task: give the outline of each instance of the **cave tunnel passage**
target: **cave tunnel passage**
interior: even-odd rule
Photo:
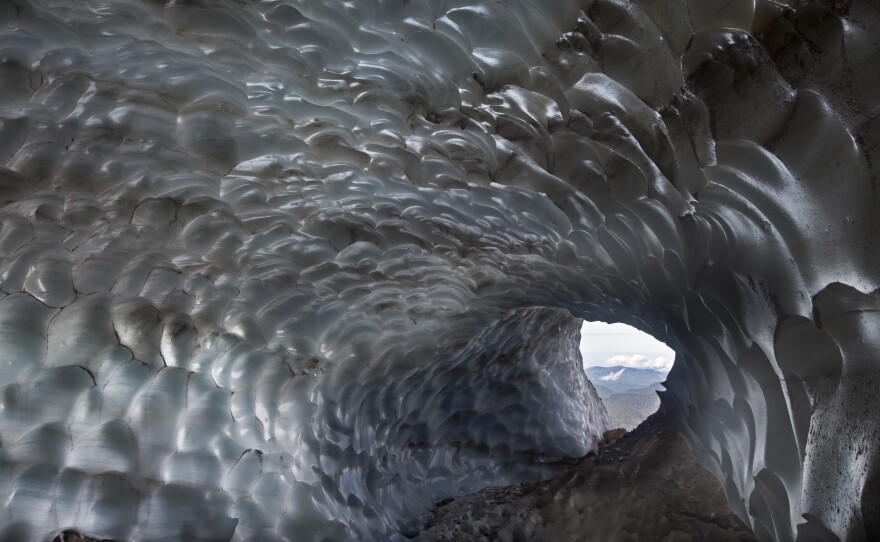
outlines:
[[[70,527],[99,540],[401,541],[417,529],[421,512],[442,498],[553,476],[596,448],[609,424],[578,357],[579,318],[630,322],[673,345],[677,359],[661,394],[666,414],[696,458],[720,483],[732,509],[762,541],[876,541],[880,483],[880,216],[880,1],[661,0],[363,1],[0,0],[0,501],[0,540],[49,540]],[[561,517],[618,528],[605,510],[560,497]],[[523,540],[561,540],[541,533]]]
[[[580,342],[579,347],[585,373],[607,409],[611,427],[632,430],[660,407],[660,399],[656,392],[665,389],[662,385],[674,363],[675,353],[671,348],[651,335],[623,323],[608,323],[600,321],[584,321],[580,331]]]
[[[419,523],[402,524],[401,532],[412,533],[418,542],[489,540],[610,540],[626,534],[633,540],[667,540],[672,539],[756,541],[751,529],[729,504],[722,484],[699,461],[685,435],[676,428],[666,409],[659,413],[661,391],[678,353],[651,335],[627,324],[585,320],[627,321],[678,346],[682,359],[671,376],[674,381],[696,359],[674,335],[664,333],[664,322],[621,311],[613,313],[598,305],[589,311],[540,307],[520,308],[504,314],[468,343],[468,348],[452,350],[430,365],[436,368],[422,384],[416,396],[443,398],[417,413],[427,420],[419,425],[415,416],[402,428],[412,442],[412,428],[437,426],[436,449],[457,445],[447,482]],[[456,479],[477,480],[488,467],[495,467],[493,479],[480,484],[450,486]],[[699,389],[698,383],[686,382],[688,389]],[[455,409],[447,415],[441,408]]]

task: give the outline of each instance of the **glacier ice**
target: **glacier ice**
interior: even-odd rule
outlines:
[[[433,501],[484,487],[547,477],[594,447],[608,420],[579,366],[578,318],[630,323],[674,346],[678,357],[661,400],[703,464],[721,481],[732,506],[762,540],[869,540],[880,536],[880,293],[880,227],[878,222],[880,163],[880,11],[871,0],[510,0],[359,0],[8,0],[0,3],[0,509],[0,540],[49,540],[68,527],[93,537],[133,540],[398,540],[418,530],[420,516]]]

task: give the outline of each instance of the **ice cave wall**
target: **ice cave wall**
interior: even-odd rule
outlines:
[[[576,317],[625,321],[672,344],[679,354],[663,400],[703,463],[720,479],[734,508],[763,540],[868,540],[880,536],[880,319],[877,182],[880,171],[880,19],[872,2],[734,0],[442,1],[140,1],[13,0],[0,3],[0,480],[2,539],[47,540],[67,527],[91,536],[135,540],[396,540],[418,529],[418,516],[435,500],[489,485],[546,477],[592,448],[608,421],[578,362]]]

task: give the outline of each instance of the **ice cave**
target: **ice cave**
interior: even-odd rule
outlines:
[[[577,338],[581,319],[633,325],[671,346],[677,355],[660,400],[666,421],[718,489],[719,500],[761,541],[880,541],[880,6],[868,0],[0,0],[0,541],[402,541],[418,537],[433,506],[487,490],[551,480],[599,450],[610,424],[602,403],[582,371]],[[722,540],[707,536],[684,537],[647,500],[637,516],[616,513],[604,498],[581,499],[589,472],[548,487],[555,516],[526,515],[522,525],[490,536],[469,524],[458,540]]]

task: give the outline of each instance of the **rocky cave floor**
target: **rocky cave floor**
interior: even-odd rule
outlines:
[[[488,488],[474,494],[438,502],[415,540],[421,542],[444,541],[487,541],[532,542],[537,541],[634,540],[671,542],[706,541],[757,541],[752,532],[732,511],[717,480],[698,464],[683,438],[661,411],[648,418],[630,433],[620,429],[608,431],[597,453],[590,453],[570,469],[553,479],[529,484]],[[66,531],[56,537],[53,542],[105,542],[83,536],[73,531]]]
[[[575,466],[553,479],[529,484],[489,488],[471,495],[438,502],[416,540],[423,542],[447,540],[462,541],[573,541],[577,540],[714,541],[756,541],[752,532],[732,511],[717,480],[698,464],[682,436],[662,412],[656,412],[628,434],[618,430],[609,431],[597,452],[588,454]]]

